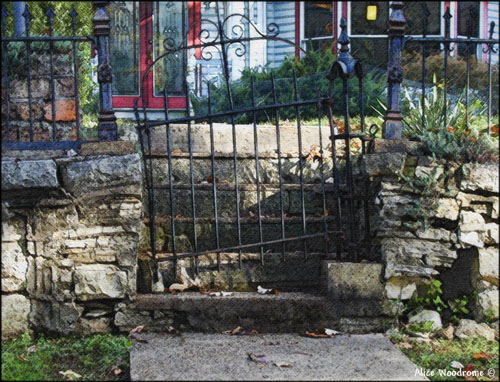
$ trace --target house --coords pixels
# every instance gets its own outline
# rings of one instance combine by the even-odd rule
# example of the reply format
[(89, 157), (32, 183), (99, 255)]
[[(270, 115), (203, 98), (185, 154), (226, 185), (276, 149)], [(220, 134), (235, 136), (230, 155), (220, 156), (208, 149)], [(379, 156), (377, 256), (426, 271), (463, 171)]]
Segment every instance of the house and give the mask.
[[(371, 65), (386, 66), (388, 49), (387, 26), (390, 11), (389, 2), (352, 2), (346, 1), (328, 2), (296, 1), (230, 1), (226, 2), (196, 1), (179, 2), (171, 1), (149, 2), (113, 1), (110, 8), (112, 20), (111, 37), (111, 59), (114, 70), (113, 104), (120, 116), (129, 116), (135, 99), (140, 95), (145, 96), (150, 109), (163, 109), (164, 101), (162, 91), (166, 86), (169, 97), (169, 110), (183, 110), (186, 106), (186, 92), (184, 78), (188, 78), (189, 89), (196, 94), (203, 94), (206, 81), (220, 77), (222, 70), (219, 59), (206, 60), (218, 54), (213, 47), (204, 49), (179, 50), (155, 64), (150, 73), (146, 73), (147, 67), (169, 48), (183, 44), (191, 45), (217, 38), (217, 8), (222, 21), (228, 18), (224, 26), (227, 35), (246, 37), (258, 37), (257, 29), (265, 33), (267, 25), (274, 22), (279, 28), (279, 37), (287, 41), (255, 40), (246, 43), (244, 47), (234, 45), (228, 50), (229, 72), (232, 80), (238, 79), (243, 68), (265, 66), (276, 68), (288, 56), (300, 56), (301, 49), (336, 49), (334, 43), (340, 32), (340, 21), (343, 16), (347, 21), (347, 32), (351, 39), (351, 49), (355, 57)], [(428, 10), (427, 36), (445, 36), (445, 21), (443, 17), (448, 6), (452, 16), (450, 28), (450, 37), (465, 36), (488, 38), (489, 25), (493, 20), (497, 25), (494, 37), (498, 39), (498, 16), (499, 2), (485, 1), (477, 2), (453, 1), (426, 2)], [(405, 2), (403, 8), (407, 20), (406, 35), (421, 36), (424, 31), (422, 20), (422, 2)], [(481, 60), (487, 60), (487, 55), (479, 45), (475, 54)], [(450, 54), (457, 55), (464, 54), (464, 48), (459, 46)], [(245, 19), (229, 16), (233, 14), (243, 14)], [(498, 62), (498, 52), (492, 58), (492, 62)], [(145, 80), (141, 90), (141, 76), (145, 76)], [(248, 19), (255, 27), (249, 26)]]

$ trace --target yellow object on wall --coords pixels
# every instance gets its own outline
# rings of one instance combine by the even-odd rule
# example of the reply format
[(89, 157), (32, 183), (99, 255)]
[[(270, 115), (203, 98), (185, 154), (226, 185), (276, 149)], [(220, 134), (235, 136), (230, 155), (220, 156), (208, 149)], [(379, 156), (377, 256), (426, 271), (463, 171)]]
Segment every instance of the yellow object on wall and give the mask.
[(377, 6), (375, 5), (368, 5), (367, 7), (366, 18), (367, 20), (372, 21), (376, 20), (377, 18)]

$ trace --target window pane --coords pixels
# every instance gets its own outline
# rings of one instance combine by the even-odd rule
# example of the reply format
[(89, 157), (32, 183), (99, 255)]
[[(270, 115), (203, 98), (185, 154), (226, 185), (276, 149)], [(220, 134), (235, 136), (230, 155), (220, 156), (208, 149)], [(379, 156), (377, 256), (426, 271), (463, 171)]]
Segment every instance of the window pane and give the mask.
[(457, 19), (458, 26), (458, 35), (464, 36), (468, 36), (468, 27), (467, 22), (470, 21), (471, 25), (471, 37), (479, 37), (479, 10), (480, 2), (466, 2), (458, 1), (458, 21)]
[(304, 2), (304, 14), (305, 21), (304, 23), (305, 37), (309, 38), (327, 36), (332, 36), (333, 32), (332, 26), (333, 16), (333, 2)]
[(138, 2), (113, 1), (110, 5), (111, 28), (110, 37), (110, 62), (113, 69), (113, 74), (112, 95), (139, 95), (139, 89), (139, 6)]
[(407, 23), (405, 29), (405, 34), (416, 35), (423, 35), (423, 24), (422, 5), (425, 3), (430, 14), (427, 19), (428, 21), (427, 34), (434, 35), (440, 35), (441, 15), (441, 9), (440, 2), (425, 1), (427, 2), (404, 2), (403, 9)]
[[(351, 35), (372, 35), (374, 34), (383, 35), (387, 34), (387, 27), (389, 6), (388, 2), (363, 2), (351, 2)], [(376, 20), (366, 20), (367, 6), (369, 5), (377, 5), (377, 16)]]
[[(175, 46), (179, 46), (184, 41), (183, 30), (183, 24), (187, 18), (187, 12), (185, 12), (183, 17), (184, 2), (168, 1), (170, 2), (155, 2), (154, 11), (154, 55), (155, 59), (166, 52), (163, 42), (168, 38), (175, 40)], [(184, 51), (183, 50), (169, 54), (163, 58), (155, 65), (154, 76), (154, 90), (155, 96), (161, 96), (165, 86), (170, 95), (184, 95), (184, 90), (183, 86), (184, 82), (183, 66), (184, 56)]]

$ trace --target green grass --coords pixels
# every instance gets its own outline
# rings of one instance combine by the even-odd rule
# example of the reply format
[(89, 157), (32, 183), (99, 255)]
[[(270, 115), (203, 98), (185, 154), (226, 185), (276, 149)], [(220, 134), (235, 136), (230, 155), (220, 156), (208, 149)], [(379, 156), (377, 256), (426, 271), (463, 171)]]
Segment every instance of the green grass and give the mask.
[[(483, 371), (484, 377), (478, 376), (478, 380), (498, 380), (499, 372), (499, 347), (497, 341), (489, 341), (483, 338), (453, 339), (455, 340), (434, 339), (430, 342), (420, 342), (413, 340), (407, 340), (407, 338), (397, 338), (393, 337), (392, 339), (398, 346), (411, 360), (416, 366), (425, 369), (429, 372), (434, 372), (433, 375), (426, 374), (428, 378), (435, 381), (446, 380), (465, 380), (463, 378), (440, 375), (439, 370), (458, 371), (449, 365), (454, 361), (458, 361), (467, 368), (474, 371)], [(495, 375), (492, 379), (487, 376), (488, 369), (495, 369)]]
[[(3, 381), (26, 380), (62, 380), (63, 376), (58, 372), (70, 370), (81, 375), (81, 380), (129, 380), (129, 355), (128, 348), (132, 342), (125, 336), (109, 335), (96, 335), (85, 337), (74, 337), (52, 338), (41, 336), (35, 340), (28, 334), (24, 334), (16, 339), (2, 343), (2, 371), (1, 376)], [(112, 371), (116, 367), (123, 371), (117, 375)]]

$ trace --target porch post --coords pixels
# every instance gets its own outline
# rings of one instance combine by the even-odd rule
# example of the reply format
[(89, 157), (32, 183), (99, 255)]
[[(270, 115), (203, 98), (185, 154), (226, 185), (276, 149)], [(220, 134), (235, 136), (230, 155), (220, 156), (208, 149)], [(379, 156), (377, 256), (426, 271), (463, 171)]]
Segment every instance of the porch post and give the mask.
[(400, 108), (400, 90), (403, 77), (402, 62), (402, 50), (404, 42), (404, 30), (406, 22), (402, 9), (403, 3), (399, 1), (393, 1), (390, 6), (391, 12), (389, 19), (389, 27), (388, 31), (389, 39), (389, 59), (387, 77), (388, 88), (387, 109), (383, 131), (383, 137), (390, 139), (398, 139), (402, 138), (402, 121), (403, 117)]
[(109, 141), (117, 139), (117, 129), (116, 118), (112, 104), (112, 69), (109, 60), (109, 51), (110, 19), (107, 9), (109, 5), (110, 1), (93, 1), (93, 5), (95, 13), (93, 18), (94, 30), (94, 34), (96, 38), (96, 47), (98, 59), (98, 66), (97, 71), (99, 86), (99, 101), (100, 105), (99, 114), (98, 134), (99, 140)]

